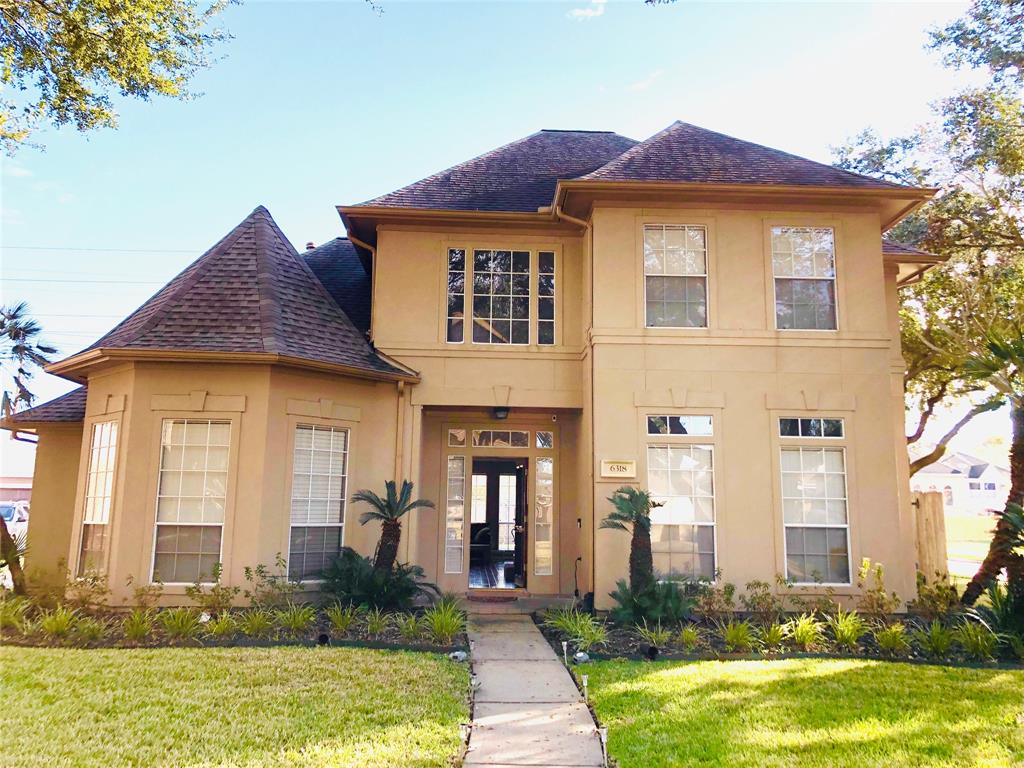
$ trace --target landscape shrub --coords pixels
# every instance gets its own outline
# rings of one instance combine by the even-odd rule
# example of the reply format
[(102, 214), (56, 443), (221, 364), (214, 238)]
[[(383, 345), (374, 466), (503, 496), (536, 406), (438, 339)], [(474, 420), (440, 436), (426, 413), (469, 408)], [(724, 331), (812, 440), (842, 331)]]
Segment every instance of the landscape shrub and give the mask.
[(36, 626), (38, 630), (45, 638), (63, 640), (71, 634), (79, 617), (78, 610), (65, 606), (58, 606), (49, 610), (43, 611), (39, 616)]
[(349, 605), (333, 604), (326, 609), (325, 613), (332, 629), (341, 635), (346, 634), (352, 626), (356, 619), (358, 614), (357, 608)]
[(753, 648), (755, 640), (754, 626), (747, 620), (732, 619), (719, 624), (719, 632), (726, 651), (736, 653), (749, 653)]
[(206, 633), (212, 638), (219, 640), (224, 640), (231, 637), (237, 632), (238, 628), (235, 617), (229, 612), (223, 612), (206, 623), (205, 628)]
[(811, 613), (805, 613), (787, 622), (786, 626), (787, 634), (792, 645), (797, 649), (804, 652), (813, 652), (820, 649), (824, 644), (824, 624)]
[(310, 605), (301, 605), (290, 603), (282, 609), (275, 612), (274, 617), (277, 624), (287, 635), (298, 637), (307, 634), (316, 623), (317, 615), (316, 609)]
[(999, 636), (983, 623), (971, 620), (965, 620), (958, 626), (954, 632), (957, 641), (971, 659), (978, 661), (989, 661), (994, 659), (999, 643)]
[(686, 625), (681, 628), (678, 635), (678, 642), (685, 652), (690, 653), (694, 653), (697, 649), (706, 645), (701, 629), (693, 625)]
[(633, 588), (624, 580), (619, 580), (616, 585), (616, 590), (609, 595), (617, 603), (610, 613), (613, 622), (621, 626), (634, 626), (643, 622), (662, 622), (668, 624), (677, 624), (689, 618), (695, 606), (695, 598), (687, 593), (687, 586), (675, 581), (649, 582), (638, 588)]
[(592, 648), (605, 644), (608, 639), (608, 631), (604, 622), (599, 620), (590, 614), (573, 608), (560, 608), (550, 610), (546, 615), (545, 624), (554, 628), (563, 634), (566, 638), (577, 650), (588, 651)]
[(860, 639), (868, 632), (868, 625), (856, 610), (845, 611), (839, 606), (835, 613), (826, 617), (826, 622), (831, 632), (835, 646), (841, 650), (852, 651), (858, 647)]
[(260, 564), (254, 567), (246, 566), (244, 570), (244, 577), (247, 585), (242, 594), (252, 607), (272, 609), (287, 605), (302, 588), (301, 582), (289, 581), (287, 574), (287, 562), (280, 552), (275, 555), (276, 573), (271, 571), (266, 565)]
[(757, 632), (757, 641), (763, 651), (770, 653), (780, 652), (784, 650), (787, 637), (787, 632), (785, 626), (777, 621), (773, 621), (760, 627)]
[(859, 569), (856, 584), (860, 594), (856, 607), (861, 614), (872, 617), (880, 618), (893, 613), (902, 607), (903, 602), (896, 592), (887, 593), (884, 581), (884, 569), (882, 563), (872, 564), (871, 558), (864, 558)]
[(143, 608), (135, 608), (122, 620), (122, 631), (126, 640), (132, 643), (139, 643), (145, 640), (152, 634), (154, 627), (154, 615), (151, 609)]
[(198, 580), (185, 588), (186, 595), (193, 600), (200, 610), (214, 616), (230, 610), (241, 590), (236, 586), (225, 586), (222, 581), (223, 567), (221, 563), (215, 563), (212, 568), (210, 583), (203, 583)]
[(420, 619), (417, 615), (410, 613), (406, 613), (396, 617), (395, 624), (402, 639), (409, 642), (413, 642), (419, 639), (423, 631), (423, 628)]
[(390, 569), (374, 568), (373, 561), (346, 547), (340, 553), (323, 572), (322, 591), (344, 604), (393, 611), (408, 610), (418, 596), (438, 594), (436, 586), (425, 581), (425, 572), (419, 566), (397, 563)]
[(157, 620), (167, 637), (173, 641), (190, 641), (197, 638), (202, 628), (202, 623), (196, 610), (192, 608), (178, 607), (164, 610), (159, 612)]
[(875, 629), (873, 635), (876, 643), (881, 653), (891, 657), (898, 657), (907, 655), (910, 650), (910, 639), (905, 624), (900, 621), (882, 625)]
[(908, 605), (910, 610), (928, 621), (937, 619), (946, 620), (955, 614), (960, 610), (960, 597), (955, 587), (949, 582), (948, 575), (937, 572), (934, 575), (934, 581), (930, 582), (924, 573), (918, 572), (916, 576), (917, 598)]
[(953, 647), (956, 637), (953, 631), (936, 619), (931, 622), (924, 628), (916, 628), (912, 634), (913, 639), (926, 655), (934, 659), (944, 659), (948, 657)]
[(366, 612), (364, 619), (367, 632), (371, 637), (376, 637), (384, 633), (389, 625), (390, 621), (390, 616), (378, 607)]
[(263, 609), (250, 609), (240, 613), (237, 618), (238, 627), (245, 636), (257, 639), (267, 638), (271, 636), (275, 627), (274, 616), (270, 611)]
[(660, 622), (654, 625), (648, 625), (645, 619), (641, 624), (636, 626), (635, 630), (638, 635), (643, 641), (656, 648), (662, 649), (667, 647), (671, 640), (673, 633), (672, 629), (663, 627)]
[(751, 614), (752, 619), (762, 626), (777, 622), (783, 612), (782, 600), (775, 595), (771, 584), (758, 580), (752, 580), (745, 585), (745, 593), (740, 597), (740, 601), (746, 611)]
[(125, 586), (132, 589), (131, 605), (138, 608), (147, 609), (154, 608), (163, 594), (164, 588), (163, 582), (158, 578), (151, 584), (144, 583), (136, 585), (134, 576), (130, 575), (126, 579)]
[(107, 600), (111, 591), (108, 585), (108, 578), (104, 575), (91, 574), (66, 581), (64, 589), (64, 602), (70, 607), (81, 613), (95, 614), (107, 609)]
[(425, 611), (422, 620), (426, 632), (436, 643), (443, 645), (450, 645), (456, 636), (464, 630), (466, 621), (464, 612), (456, 605), (450, 602), (440, 602)]
[(86, 615), (79, 617), (74, 626), (73, 631), (73, 639), (77, 644), (86, 645), (98, 642), (104, 638), (107, 632), (108, 626), (104, 620)]
[(27, 598), (13, 595), (6, 595), (0, 602), (0, 629), (13, 629), (22, 631), (32, 604)]
[[(717, 584), (704, 582), (699, 582), (696, 587), (697, 591), (694, 612), (706, 620), (712, 622), (720, 622), (728, 620), (735, 610), (735, 585), (728, 583)], [(716, 578), (721, 574), (716, 573)]]

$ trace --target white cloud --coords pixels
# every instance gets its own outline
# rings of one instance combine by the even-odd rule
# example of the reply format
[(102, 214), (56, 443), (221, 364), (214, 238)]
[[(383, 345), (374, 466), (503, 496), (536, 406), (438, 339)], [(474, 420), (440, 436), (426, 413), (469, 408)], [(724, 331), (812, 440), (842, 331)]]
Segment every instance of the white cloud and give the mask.
[(567, 14), (568, 17), (579, 21), (586, 21), (603, 15), (604, 13), (607, 0), (591, 0), (590, 5), (586, 7), (572, 9)]
[(15, 178), (23, 178), (32, 176), (32, 172), (26, 168), (9, 161), (3, 164), (3, 175)]
[(629, 85), (628, 88), (633, 91), (644, 91), (649, 89), (654, 83), (654, 82), (664, 74), (664, 70), (659, 69), (653, 71), (646, 77)]

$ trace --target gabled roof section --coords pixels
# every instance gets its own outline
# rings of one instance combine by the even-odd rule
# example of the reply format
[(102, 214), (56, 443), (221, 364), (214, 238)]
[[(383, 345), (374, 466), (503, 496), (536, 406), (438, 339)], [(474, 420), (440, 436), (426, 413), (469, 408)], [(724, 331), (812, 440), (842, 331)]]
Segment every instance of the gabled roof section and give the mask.
[(135, 350), (210, 353), (247, 353), (291, 361), (325, 364), (394, 378), (409, 378), (411, 373), (391, 364), (372, 349), (362, 333), (345, 314), (276, 225), (266, 208), (260, 206), (221, 240), (115, 328), (71, 361), (93, 350)]
[(477, 211), (536, 212), (538, 208), (550, 205), (558, 180), (578, 177), (599, 168), (635, 145), (635, 140), (610, 132), (563, 130), (543, 130), (435, 174), (398, 190), (359, 204), (366, 207), (383, 207)]
[(920, 260), (931, 259), (937, 261), (942, 261), (943, 259), (934, 254), (917, 248), (904, 243), (887, 238), (883, 238), (882, 245), (882, 251), (884, 255), (899, 257), (910, 257), (916, 260)]
[(307, 265), (337, 304), (356, 327), (365, 334), (370, 329), (371, 289), (370, 279), (353, 244), (346, 238), (338, 237), (315, 248), (304, 251), (301, 255)]
[(601, 167), (580, 176), (579, 180), (631, 182), (677, 182), (740, 185), (764, 185), (900, 189), (899, 185), (850, 172), (683, 122), (677, 121), (665, 129), (624, 152)]
[(87, 395), (87, 388), (82, 386), (52, 400), (34, 407), (12, 414), (5, 422), (5, 426), (15, 427), (20, 424), (53, 423), (69, 423), (80, 422), (84, 421)]

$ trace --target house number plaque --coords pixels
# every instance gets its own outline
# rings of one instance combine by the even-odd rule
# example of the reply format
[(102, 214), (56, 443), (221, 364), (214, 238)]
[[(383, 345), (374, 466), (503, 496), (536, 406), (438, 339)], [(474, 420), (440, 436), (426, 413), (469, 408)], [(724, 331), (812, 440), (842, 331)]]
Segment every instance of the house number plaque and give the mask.
[(632, 478), (636, 476), (636, 462), (632, 460), (602, 460), (601, 465), (601, 476), (609, 478)]

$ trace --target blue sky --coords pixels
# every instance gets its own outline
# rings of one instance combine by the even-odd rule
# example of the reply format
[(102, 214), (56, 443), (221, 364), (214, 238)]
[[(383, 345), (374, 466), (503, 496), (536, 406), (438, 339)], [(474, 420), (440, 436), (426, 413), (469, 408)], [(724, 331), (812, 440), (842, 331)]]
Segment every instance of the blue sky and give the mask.
[[(377, 16), (362, 2), (250, 3), (228, 9), (221, 22), (235, 37), (217, 50), (219, 61), (195, 80), (196, 100), (119, 104), (120, 128), (84, 136), (70, 131), (40, 133), (46, 151), (26, 149), (2, 161), (0, 257), (3, 303), (26, 300), (64, 355), (93, 341), (260, 204), (266, 205), (297, 248), (343, 234), (334, 205), (365, 200), (541, 128), (610, 129), (640, 140), (679, 119), (827, 162), (830, 148), (868, 125), (887, 135), (906, 131), (928, 118), (928, 103), (951, 91), (960, 80), (924, 48), (926, 29), (961, 14), (965, 3), (677, 4), (657, 7), (621, 2), (428, 3), (380, 0), (385, 12)], [(67, 389), (68, 382), (40, 376), (36, 389), (44, 400)], [(23, 465), (26, 455), (3, 443), (5, 474)]]

